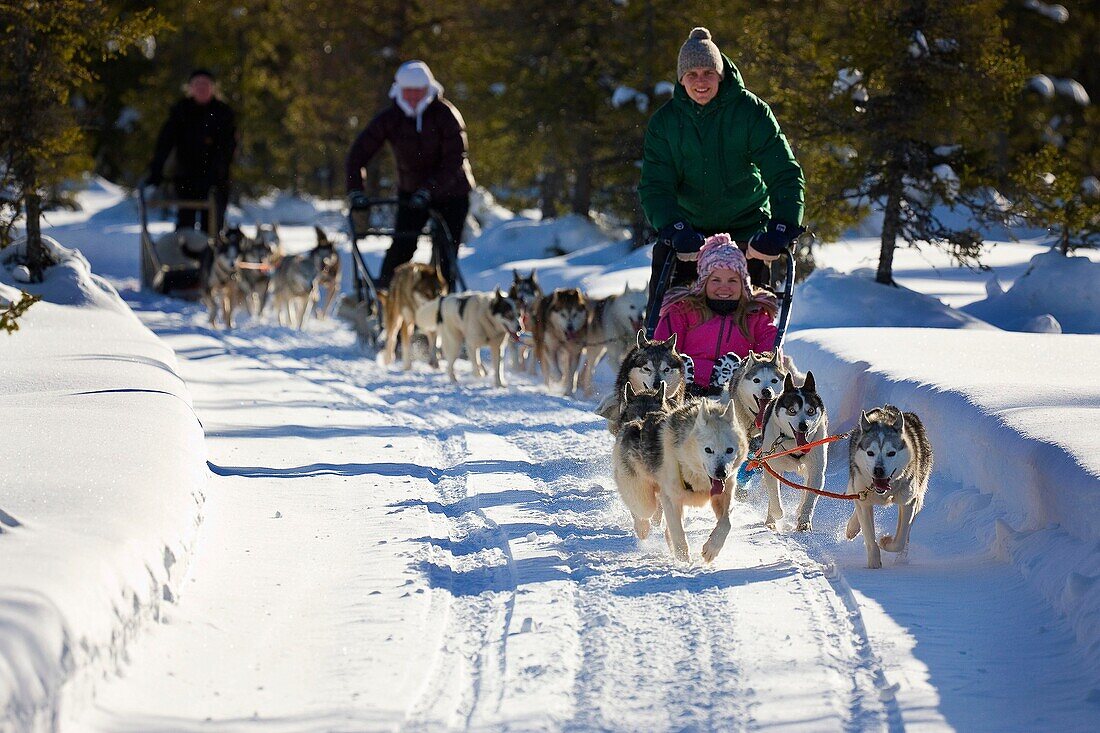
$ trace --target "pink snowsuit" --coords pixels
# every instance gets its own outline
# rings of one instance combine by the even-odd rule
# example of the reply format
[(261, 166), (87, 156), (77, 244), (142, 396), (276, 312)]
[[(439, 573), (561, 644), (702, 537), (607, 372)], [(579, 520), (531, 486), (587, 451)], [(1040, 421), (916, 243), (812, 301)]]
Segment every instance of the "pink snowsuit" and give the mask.
[(772, 350), (778, 330), (767, 311), (761, 310), (748, 314), (746, 324), (751, 338), (746, 339), (738, 325), (735, 313), (724, 316), (714, 314), (707, 320), (684, 301), (673, 303), (658, 322), (654, 337), (660, 340), (669, 338), (673, 333), (677, 334), (676, 350), (691, 357), (695, 364), (695, 383), (705, 386), (709, 384), (714, 365), (718, 358), (731, 351), (744, 358), (751, 349), (758, 353)]

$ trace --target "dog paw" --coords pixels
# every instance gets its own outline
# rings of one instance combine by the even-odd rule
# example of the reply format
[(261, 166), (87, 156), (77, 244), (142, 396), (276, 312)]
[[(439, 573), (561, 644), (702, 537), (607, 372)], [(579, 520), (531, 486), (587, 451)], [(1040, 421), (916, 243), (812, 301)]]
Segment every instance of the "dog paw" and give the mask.
[(800, 520), (795, 527), (796, 531), (803, 532), (807, 532), (812, 530), (812, 524), (810, 520)]
[(722, 548), (722, 544), (711, 539), (706, 542), (703, 547), (701, 553), (703, 560), (707, 563), (713, 562), (720, 552)]
[(881, 569), (882, 565), (881, 556), (875, 556), (870, 558), (869, 556), (867, 566), (870, 569)]
[(645, 540), (649, 535), (651, 528), (651, 523), (649, 520), (645, 519), (634, 518), (634, 526), (636, 534), (639, 540)]
[(851, 540), (858, 536), (860, 529), (859, 521), (857, 516), (854, 512), (846, 524), (845, 535), (846, 539)]
[(898, 552), (900, 548), (898, 542), (890, 535), (883, 535), (879, 541), (879, 546), (884, 550), (891, 552)]
[(769, 529), (773, 531), (777, 531), (777, 520), (772, 518), (767, 518), (764, 522), (764, 526)]
[(734, 499), (739, 502), (748, 502), (749, 498), (749, 493), (746, 487), (739, 486), (735, 489), (734, 494)]

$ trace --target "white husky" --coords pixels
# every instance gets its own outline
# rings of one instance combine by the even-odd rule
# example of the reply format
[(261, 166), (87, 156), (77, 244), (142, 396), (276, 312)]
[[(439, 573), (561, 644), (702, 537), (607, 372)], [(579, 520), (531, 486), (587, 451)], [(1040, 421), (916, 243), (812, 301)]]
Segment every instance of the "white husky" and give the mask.
[(677, 560), (688, 561), (689, 551), (682, 523), (683, 506), (711, 506), (718, 521), (702, 549), (702, 558), (709, 563), (720, 553), (730, 529), (729, 510), (733, 482), (737, 468), (747, 455), (747, 437), (734, 418), (732, 405), (705, 398), (669, 410), (663, 383), (658, 390), (635, 394), (629, 383), (624, 390), (623, 422), (620, 428), (613, 453), (614, 474), (619, 494), (631, 512), (639, 538), (646, 538), (652, 523), (666, 517), (666, 541)]
[(589, 315), (585, 361), (580, 380), (586, 396), (593, 394), (593, 380), (596, 369), (606, 354), (613, 370), (618, 371), (624, 355), (635, 344), (635, 335), (642, 327), (647, 294), (645, 290), (631, 290), (628, 284), (623, 292), (597, 300), (589, 299)]
[[(866, 497), (855, 500), (855, 510), (847, 525), (846, 536), (852, 540), (862, 530), (867, 551), (868, 568), (882, 568), (880, 549), (899, 554), (899, 559), (905, 557), (912, 522), (921, 510), (933, 464), (933, 451), (922, 422), (915, 414), (887, 405), (861, 414), (859, 427), (851, 433), (849, 445), (849, 462), (850, 474), (848, 493)], [(894, 536), (886, 535), (876, 541), (874, 524), (873, 507), (893, 504), (898, 505), (898, 523)]]
[(453, 294), (434, 299), (420, 307), (416, 313), (416, 325), (428, 336), (431, 364), (436, 364), (435, 347), (438, 334), (451, 381), (457, 381), (454, 366), (464, 343), (476, 376), (485, 376), (486, 372), (481, 360), (480, 349), (487, 346), (491, 351), (494, 384), (499, 387), (504, 386), (503, 369), (503, 350), (508, 338), (515, 339), (521, 328), (519, 307), (516, 302), (506, 296), (498, 289), (493, 293), (469, 293)]

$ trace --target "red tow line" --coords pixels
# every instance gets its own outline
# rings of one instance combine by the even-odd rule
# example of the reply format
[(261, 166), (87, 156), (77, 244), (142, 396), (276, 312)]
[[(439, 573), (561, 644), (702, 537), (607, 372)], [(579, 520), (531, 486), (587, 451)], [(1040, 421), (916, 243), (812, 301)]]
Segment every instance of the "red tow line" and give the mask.
[(745, 469), (749, 473), (761, 467), (774, 478), (792, 488), (806, 491), (831, 498), (846, 500), (854, 500), (861, 497), (857, 494), (841, 494), (799, 484), (788, 480), (773, 469), (767, 461), (779, 457), (845, 439), (849, 437), (850, 433), (831, 436), (786, 450), (751, 459), (747, 463)]

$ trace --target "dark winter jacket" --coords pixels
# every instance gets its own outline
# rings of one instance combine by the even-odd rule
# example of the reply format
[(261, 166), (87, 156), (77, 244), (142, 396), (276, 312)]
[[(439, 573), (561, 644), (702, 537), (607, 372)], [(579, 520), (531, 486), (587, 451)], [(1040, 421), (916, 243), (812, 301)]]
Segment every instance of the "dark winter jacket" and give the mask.
[(200, 105), (190, 98), (184, 98), (173, 106), (157, 140), (151, 171), (154, 181), (161, 178), (166, 160), (174, 148), (176, 152), (176, 179), (199, 181), (212, 185), (228, 183), (230, 166), (237, 143), (234, 113), (227, 104), (215, 98), (205, 105)]
[(802, 224), (805, 183), (801, 168), (768, 105), (744, 88), (742, 77), (729, 58), (724, 56), (725, 70), (717, 95), (704, 107), (691, 100), (682, 84), (677, 84), (672, 98), (650, 118), (645, 138), (642, 172), (638, 190), (642, 207), (653, 228), (660, 229), (681, 219), (704, 233), (728, 232), (736, 241), (749, 238), (772, 218), (791, 224)]
[(434, 201), (468, 195), (474, 183), (468, 156), (468, 144), (464, 121), (458, 110), (448, 101), (438, 97), (424, 109), (421, 118), (421, 131), (417, 131), (417, 118), (408, 116), (394, 103), (379, 113), (357, 137), (348, 154), (346, 169), (346, 183), (348, 192), (363, 190), (362, 170), (386, 141), (390, 142), (396, 161), (399, 193), (411, 193), (423, 188), (429, 191)]

